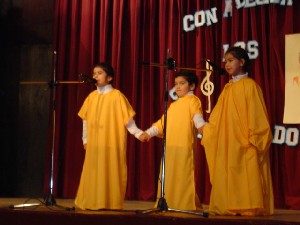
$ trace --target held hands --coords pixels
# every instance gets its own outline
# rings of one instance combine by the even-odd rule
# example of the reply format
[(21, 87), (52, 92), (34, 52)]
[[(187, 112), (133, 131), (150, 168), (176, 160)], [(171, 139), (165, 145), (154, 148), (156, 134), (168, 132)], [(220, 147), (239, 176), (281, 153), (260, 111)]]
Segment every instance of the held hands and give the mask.
[(150, 135), (145, 132), (144, 132), (137, 138), (142, 142), (148, 141), (147, 142), (151, 139)]
[(203, 129), (205, 125), (202, 126), (197, 129), (198, 131), (198, 133), (202, 135), (203, 133)]
[(200, 127), (196, 130), (198, 131), (197, 138), (202, 139), (203, 135), (203, 129), (205, 125), (204, 125)]

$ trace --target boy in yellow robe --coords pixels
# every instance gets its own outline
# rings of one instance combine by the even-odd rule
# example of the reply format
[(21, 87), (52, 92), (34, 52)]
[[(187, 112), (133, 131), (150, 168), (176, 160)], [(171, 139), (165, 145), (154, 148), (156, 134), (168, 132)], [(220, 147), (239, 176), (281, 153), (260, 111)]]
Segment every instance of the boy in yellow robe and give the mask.
[[(203, 126), (205, 122), (202, 115), (201, 103), (198, 97), (193, 94), (193, 90), (196, 88), (198, 81), (195, 74), (184, 71), (175, 75), (175, 89), (176, 93), (179, 98), (170, 105), (167, 112), (166, 146), (165, 163), (165, 197), (168, 207), (170, 208), (182, 210), (195, 210), (201, 207), (200, 202), (195, 189), (194, 168), (194, 161), (193, 152), (196, 134), (197, 133), (195, 127), (198, 128)], [(154, 136), (162, 137), (163, 135), (164, 115), (162, 118), (153, 124), (145, 133), (147, 141)], [(161, 197), (161, 185), (159, 182), (158, 193), (158, 198)]]
[(127, 130), (138, 138), (143, 132), (137, 128), (133, 119), (135, 113), (125, 96), (118, 90), (113, 88), (111, 84), (114, 74), (113, 68), (108, 63), (99, 63), (94, 66), (93, 71), (93, 78), (95, 79), (97, 90), (91, 92), (85, 100), (78, 114), (83, 119), (83, 142), (85, 151), (85, 158), (79, 186), (75, 202), (76, 206), (82, 209), (89, 209), (93, 210), (102, 209), (122, 209), (126, 190), (127, 180), (126, 151), (127, 137)]
[(202, 143), (205, 149), (210, 175), (210, 179), (212, 186), (209, 208), (209, 212), (224, 215), (246, 215), (250, 216), (259, 215), (268, 215), (273, 214), (274, 205), (269, 157), (269, 148), (272, 138), (268, 117), (262, 92), (257, 83), (252, 79), (248, 77), (249, 65), (250, 61), (247, 52), (243, 49), (239, 47), (231, 47), (225, 54), (225, 68), (227, 72), (233, 78), (225, 86), (210, 116), (209, 121), (203, 128), (203, 134)]

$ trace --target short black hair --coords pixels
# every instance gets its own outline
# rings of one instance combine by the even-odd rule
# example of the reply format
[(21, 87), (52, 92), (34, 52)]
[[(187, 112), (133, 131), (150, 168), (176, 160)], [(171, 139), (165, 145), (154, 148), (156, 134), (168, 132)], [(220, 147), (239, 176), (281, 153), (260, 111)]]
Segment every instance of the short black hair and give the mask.
[(93, 68), (99, 67), (103, 69), (106, 73), (108, 76), (113, 77), (114, 77), (114, 70), (110, 63), (106, 62), (101, 62), (94, 64)]
[(184, 77), (187, 81), (188, 81), (189, 85), (195, 84), (195, 89), (198, 85), (198, 77), (192, 72), (188, 70), (181, 70), (175, 74), (175, 78), (179, 77), (180, 76)]
[(246, 73), (251, 71), (251, 64), (250, 59), (246, 50), (242, 48), (237, 46), (232, 46), (234, 47), (231, 47), (226, 51), (225, 55), (230, 54), (232, 54), (235, 58), (240, 59), (238, 60), (244, 59), (245, 62), (243, 67)]

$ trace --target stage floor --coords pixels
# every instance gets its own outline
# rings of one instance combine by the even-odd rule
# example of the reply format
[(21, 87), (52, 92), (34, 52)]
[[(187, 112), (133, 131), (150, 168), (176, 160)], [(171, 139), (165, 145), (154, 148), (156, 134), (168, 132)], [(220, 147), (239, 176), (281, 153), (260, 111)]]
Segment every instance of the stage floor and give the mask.
[(167, 225), (176, 224), (195, 224), (199, 225), (204, 224), (216, 225), (233, 224), (255, 225), (256, 224), (273, 225), (300, 224), (300, 210), (275, 210), (275, 214), (271, 216), (259, 217), (224, 216), (215, 216), (211, 215), (207, 218), (203, 217), (200, 211), (198, 215), (180, 212), (169, 211), (165, 212), (155, 212), (143, 214), (144, 210), (151, 209), (154, 207), (154, 202), (134, 201), (126, 201), (125, 204), (124, 210), (102, 210), (96, 211), (76, 209), (72, 210), (74, 206), (74, 199), (56, 199), (57, 205), (63, 207), (46, 206), (42, 204), (40, 205), (23, 208), (11, 208), (11, 206), (17, 206), (24, 203), (40, 203), (38, 199), (32, 199), (28, 200), (27, 198), (0, 198), (0, 225), (9, 225), (20, 224), (25, 225), (29, 224), (33, 225), (38, 224), (63, 224), (65, 225), (70, 224), (75, 225), (86, 224), (90, 225), (95, 224), (109, 224), (113, 225), (124, 224), (132, 225), (137, 224), (144, 224), (148, 225), (153, 224), (169, 224)]

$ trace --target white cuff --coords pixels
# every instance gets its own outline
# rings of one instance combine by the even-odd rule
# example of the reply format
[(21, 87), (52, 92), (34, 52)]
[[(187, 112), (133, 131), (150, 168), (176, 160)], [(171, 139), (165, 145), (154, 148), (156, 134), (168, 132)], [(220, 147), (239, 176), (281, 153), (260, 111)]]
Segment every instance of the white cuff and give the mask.
[(196, 114), (195, 114), (193, 118), (194, 124), (197, 129), (201, 127), (206, 124), (205, 120), (204, 120), (202, 115), (198, 113)]
[(153, 137), (158, 135), (159, 133), (159, 131), (157, 127), (153, 126), (151, 127), (145, 131), (150, 137)]
[(138, 139), (139, 137), (143, 132), (143, 131), (139, 129), (136, 125), (135, 121), (132, 119), (131, 119), (126, 126), (127, 129), (129, 133), (133, 135)]
[(83, 124), (82, 137), (83, 144), (87, 144), (87, 121), (85, 120), (83, 120)]

